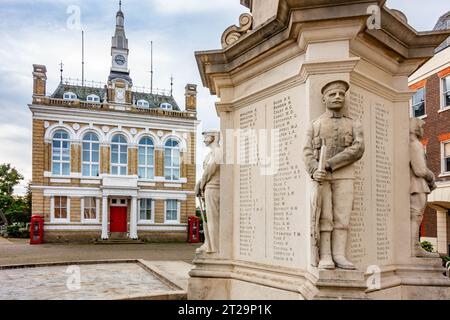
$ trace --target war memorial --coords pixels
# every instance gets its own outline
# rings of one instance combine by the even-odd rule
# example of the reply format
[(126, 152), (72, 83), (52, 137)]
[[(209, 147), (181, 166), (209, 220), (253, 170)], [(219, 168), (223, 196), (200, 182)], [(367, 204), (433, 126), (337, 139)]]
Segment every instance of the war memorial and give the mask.
[(205, 199), (209, 229), (205, 246), (198, 250), (190, 273), (188, 299), (198, 300), (217, 299), (450, 299), (450, 279), (443, 275), (442, 261), (438, 256), (424, 252), (418, 242), (418, 230), (423, 217), (427, 196), (435, 187), (434, 176), (426, 166), (424, 146), (420, 143), (423, 133), (423, 122), (410, 118), (409, 109), (412, 92), (408, 87), (408, 77), (434, 55), (434, 50), (450, 35), (449, 31), (418, 32), (411, 27), (403, 13), (387, 7), (385, 1), (347, 0), (243, 0), (242, 4), (250, 9), (251, 14), (242, 14), (237, 25), (224, 30), (221, 49), (195, 52), (203, 83), (218, 100), (216, 108), (220, 121), (220, 135), (205, 132), (205, 142), (210, 150), (204, 164), (205, 172), (196, 189), (197, 195)]

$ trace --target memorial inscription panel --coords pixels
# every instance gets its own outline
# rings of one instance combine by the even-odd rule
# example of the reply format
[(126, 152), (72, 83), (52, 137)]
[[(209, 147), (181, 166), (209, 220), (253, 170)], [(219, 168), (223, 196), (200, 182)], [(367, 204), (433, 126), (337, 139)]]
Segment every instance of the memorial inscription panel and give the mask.
[(361, 268), (371, 265), (385, 265), (392, 262), (393, 252), (391, 246), (391, 240), (393, 236), (393, 190), (392, 186), (393, 176), (393, 116), (388, 102), (376, 96), (361, 88), (353, 86), (349, 95), (349, 115), (362, 123), (364, 130), (366, 149), (363, 159), (356, 164), (355, 196), (351, 222), (349, 257)]
[(238, 259), (248, 261), (277, 265), (296, 267), (306, 263), (306, 217), (304, 207), (305, 200), (304, 195), (305, 178), (301, 154), (303, 139), (304, 124), (300, 116), (300, 98), (302, 89), (292, 89), (239, 110), (235, 115), (236, 127), (241, 129), (237, 141), (237, 158), (239, 162), (236, 173), (236, 194), (237, 230), (235, 234), (239, 239), (235, 242), (238, 246), (235, 251)]
[[(302, 150), (307, 120), (305, 116), (304, 88), (295, 88), (239, 109), (235, 113), (235, 128), (240, 129), (236, 142), (236, 156), (238, 164), (235, 168), (235, 213), (235, 258), (238, 260), (290, 267), (304, 268), (308, 265), (309, 251), (309, 236), (310, 203), (309, 194), (310, 178), (306, 176), (302, 159)], [(393, 211), (393, 116), (390, 103), (362, 88), (353, 85), (348, 96), (347, 111), (352, 118), (362, 123), (365, 137), (366, 151), (362, 160), (356, 163), (355, 197), (352, 215), (348, 255), (361, 271), (371, 265), (386, 265), (392, 263)], [(271, 172), (263, 169), (265, 161), (270, 160), (274, 153), (278, 155), (278, 161)], [(274, 141), (277, 136), (277, 147), (275, 153), (270, 146)]]

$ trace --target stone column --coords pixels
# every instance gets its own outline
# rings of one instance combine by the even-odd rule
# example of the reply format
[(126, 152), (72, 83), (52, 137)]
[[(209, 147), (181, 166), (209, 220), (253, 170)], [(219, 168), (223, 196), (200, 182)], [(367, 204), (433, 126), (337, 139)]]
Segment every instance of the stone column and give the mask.
[(101, 145), (101, 163), (100, 167), (101, 173), (102, 174), (108, 175), (110, 172), (110, 146), (105, 144), (106, 145)]
[(106, 197), (104, 196), (102, 200), (102, 234), (101, 238), (104, 240), (107, 240), (108, 238), (108, 197)]
[(71, 172), (76, 173), (81, 173), (81, 143), (79, 142), (72, 142), (71, 147)]
[(137, 147), (129, 147), (128, 152), (128, 158), (129, 156), (128, 163), (128, 174), (131, 175), (137, 175), (138, 173), (138, 149)]
[(447, 211), (437, 211), (437, 252), (442, 254), (446, 254), (448, 253), (447, 242)]
[(131, 205), (130, 224), (130, 238), (133, 239), (138, 239), (137, 230), (137, 197), (133, 196), (132, 198)]

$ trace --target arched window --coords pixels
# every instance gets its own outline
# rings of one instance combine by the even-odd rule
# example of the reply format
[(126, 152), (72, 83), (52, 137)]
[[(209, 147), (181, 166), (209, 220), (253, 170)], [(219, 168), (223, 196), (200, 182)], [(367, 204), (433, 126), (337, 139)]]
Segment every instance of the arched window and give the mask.
[(94, 94), (89, 95), (87, 97), (87, 101), (90, 102), (99, 103), (100, 101), (100, 97)]
[(180, 180), (180, 151), (179, 142), (174, 139), (169, 139), (165, 145), (165, 159), (164, 163), (165, 167), (165, 180)]
[(143, 108), (149, 108), (149, 102), (145, 100), (138, 100), (137, 102), (137, 106)]
[(163, 103), (160, 105), (161, 109), (169, 110), (173, 110), (173, 106), (171, 104), (167, 103)]
[(145, 137), (140, 140), (139, 144), (138, 155), (138, 172), (139, 178), (147, 180), (154, 179), (154, 143), (152, 139), (148, 137)]
[(94, 133), (88, 133), (83, 137), (82, 148), (82, 175), (85, 177), (95, 177), (99, 176), (100, 150), (99, 137)]
[(77, 95), (75, 93), (71, 92), (66, 92), (65, 94), (64, 92), (63, 99), (66, 100), (75, 100), (77, 99)]
[(53, 135), (52, 146), (52, 174), (62, 176), (70, 176), (70, 169), (71, 155), (69, 134), (63, 130), (59, 130)]
[(117, 134), (112, 138), (111, 149), (111, 175), (127, 175), (128, 168), (127, 163), (128, 165), (128, 144), (126, 139), (122, 134)]

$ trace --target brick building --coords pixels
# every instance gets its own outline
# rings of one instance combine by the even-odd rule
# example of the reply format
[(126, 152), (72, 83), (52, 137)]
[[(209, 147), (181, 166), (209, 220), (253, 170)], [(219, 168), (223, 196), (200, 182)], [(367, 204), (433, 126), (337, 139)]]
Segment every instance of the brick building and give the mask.
[(181, 110), (171, 93), (152, 92), (134, 89), (128, 66), (128, 41), (125, 34), (124, 15), (120, 8), (116, 17), (116, 27), (111, 49), (112, 63), (108, 80), (105, 85), (93, 85), (88, 82), (74, 83), (63, 79), (53, 94), (46, 96), (46, 66), (34, 65), (33, 101), (29, 106), (33, 116), (33, 144), (32, 211), (45, 217), (45, 241), (90, 241), (94, 239), (139, 239), (171, 241), (186, 240), (187, 217), (195, 214), (195, 197), (194, 193), (196, 174), (195, 160), (196, 133), (198, 124), (196, 110), (196, 85), (187, 84), (185, 111)]
[[(425, 119), (425, 137), (423, 142), (426, 147), (428, 165), (437, 178), (438, 187), (428, 198), (429, 206), (426, 210), (421, 230), (421, 241), (427, 240), (432, 243), (435, 250), (442, 254), (450, 255), (450, 128), (450, 38), (437, 48), (435, 56), (410, 77), (409, 81), (411, 89), (417, 91), (412, 99), (411, 116)], [(450, 11), (440, 18), (434, 30), (450, 29)]]

